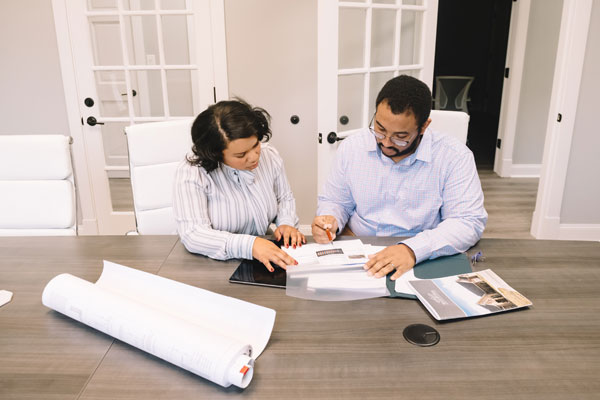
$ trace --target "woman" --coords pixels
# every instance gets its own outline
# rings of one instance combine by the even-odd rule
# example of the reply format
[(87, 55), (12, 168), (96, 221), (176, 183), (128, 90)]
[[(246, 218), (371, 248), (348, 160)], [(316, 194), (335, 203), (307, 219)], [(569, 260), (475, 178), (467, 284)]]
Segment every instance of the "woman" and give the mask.
[(272, 262), (285, 269), (286, 265), (298, 264), (295, 260), (271, 241), (255, 236), (265, 234), (272, 221), (278, 226), (273, 235), (277, 241), (283, 239), (284, 246), (300, 246), (306, 242), (304, 235), (297, 230), (298, 221), (294, 198), (286, 177), (282, 159), (274, 148), (265, 143), (271, 136), (269, 125), (270, 116), (263, 108), (253, 108), (242, 100), (220, 102), (211, 106), (197, 117), (192, 126), (192, 153), (178, 168), (176, 174), (173, 207), (179, 235), (187, 250), (221, 260), (233, 258), (258, 259), (273, 273)]

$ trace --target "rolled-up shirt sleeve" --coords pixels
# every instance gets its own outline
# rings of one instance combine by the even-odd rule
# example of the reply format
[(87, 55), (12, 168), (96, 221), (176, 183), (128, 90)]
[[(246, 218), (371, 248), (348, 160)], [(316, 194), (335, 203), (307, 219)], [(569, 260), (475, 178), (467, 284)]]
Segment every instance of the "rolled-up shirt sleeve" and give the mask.
[(223, 260), (234, 258), (252, 259), (252, 252), (255, 236), (246, 234), (239, 234), (213, 229), (208, 212), (208, 199), (206, 193), (210, 177), (199, 168), (184, 161), (178, 168), (176, 173), (173, 197), (173, 210), (179, 236), (181, 241), (188, 251), (205, 255), (214, 259)]

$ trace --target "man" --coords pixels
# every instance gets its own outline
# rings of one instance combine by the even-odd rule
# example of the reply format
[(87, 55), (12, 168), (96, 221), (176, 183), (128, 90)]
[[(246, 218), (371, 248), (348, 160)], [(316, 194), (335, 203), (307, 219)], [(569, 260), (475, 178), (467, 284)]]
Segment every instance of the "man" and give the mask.
[(399, 236), (408, 238), (373, 255), (364, 267), (369, 275), (382, 277), (395, 270), (390, 279), (394, 280), (423, 260), (466, 251), (480, 239), (488, 218), (483, 205), (483, 195), (472, 152), (462, 143), (451, 137), (427, 129), (430, 123), (431, 92), (423, 82), (404, 74), (388, 81), (377, 95), (376, 110), (369, 128), (348, 137), (340, 145), (329, 177), (319, 198), (317, 213), (312, 225), (313, 238), (319, 243), (329, 243), (328, 231), (331, 237), (340, 232), (362, 236)]

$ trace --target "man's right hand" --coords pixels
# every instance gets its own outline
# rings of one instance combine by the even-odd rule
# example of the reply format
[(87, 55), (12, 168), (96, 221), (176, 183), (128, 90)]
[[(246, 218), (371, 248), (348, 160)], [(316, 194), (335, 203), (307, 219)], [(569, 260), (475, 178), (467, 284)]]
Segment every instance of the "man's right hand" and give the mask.
[(252, 249), (252, 256), (265, 265), (265, 266), (271, 273), (275, 270), (271, 264), (271, 262), (286, 270), (287, 265), (296, 265), (297, 261), (269, 240), (257, 237), (254, 242)]
[[(337, 220), (334, 216), (330, 215), (322, 215), (315, 217), (311, 226), (312, 230), (313, 239), (318, 243), (328, 243), (335, 239), (338, 228)], [(331, 235), (331, 240), (327, 234), (327, 230), (328, 228)]]

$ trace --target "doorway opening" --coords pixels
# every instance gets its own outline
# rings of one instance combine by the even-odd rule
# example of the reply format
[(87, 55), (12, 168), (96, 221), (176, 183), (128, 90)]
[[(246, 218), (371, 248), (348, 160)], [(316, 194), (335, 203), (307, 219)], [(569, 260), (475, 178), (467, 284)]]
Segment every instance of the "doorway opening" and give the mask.
[(474, 77), (469, 92), (467, 106), (470, 117), (467, 142), (468, 147), (473, 151), (478, 169), (493, 169), (495, 153), (497, 144), (498, 128), (501, 104), (512, 2), (511, 0), (465, 0), (459, 1), (439, 0), (433, 91), (440, 90), (436, 87), (435, 76), (463, 76)]

